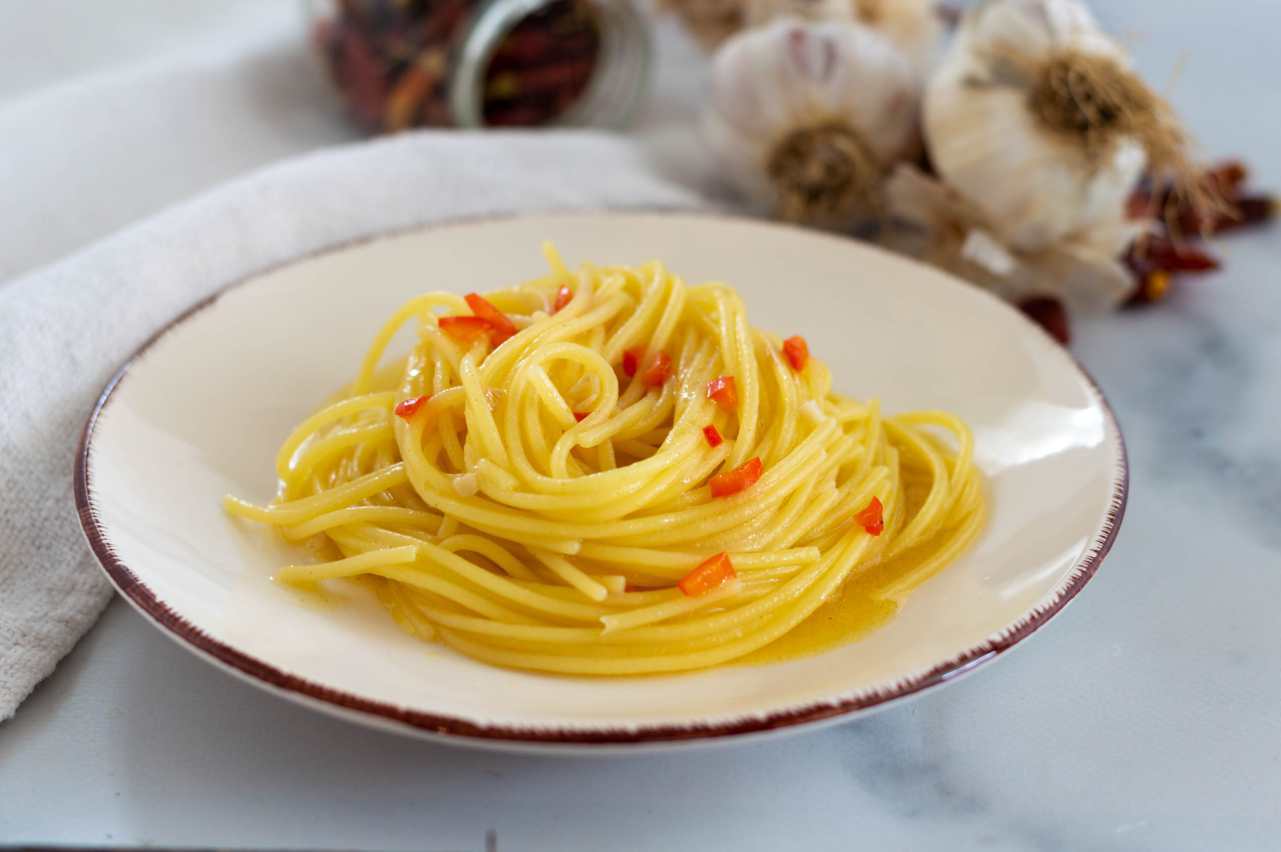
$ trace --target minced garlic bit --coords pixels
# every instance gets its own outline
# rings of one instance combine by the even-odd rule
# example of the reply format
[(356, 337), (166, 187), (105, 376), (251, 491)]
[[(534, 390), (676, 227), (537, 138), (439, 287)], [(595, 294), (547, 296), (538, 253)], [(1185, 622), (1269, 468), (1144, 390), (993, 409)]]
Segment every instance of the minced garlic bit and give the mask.
[(479, 490), (479, 481), (476, 473), (467, 473), (458, 475), (452, 477), (452, 484), (455, 491), (461, 496), (467, 497), (474, 496)]
[(800, 408), (800, 412), (815, 423), (820, 423), (826, 420), (827, 416), (822, 410), (817, 400), (812, 399), (805, 402)]

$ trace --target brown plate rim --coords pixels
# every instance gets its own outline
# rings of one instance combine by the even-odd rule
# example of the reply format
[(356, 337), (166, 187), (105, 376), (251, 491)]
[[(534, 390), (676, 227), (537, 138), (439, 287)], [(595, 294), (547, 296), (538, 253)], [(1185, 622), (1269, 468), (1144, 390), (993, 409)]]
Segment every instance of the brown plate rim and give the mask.
[[(481, 224), (534, 215), (601, 216), (673, 214), (800, 230), (792, 226), (716, 212), (678, 209), (633, 208), (609, 211), (553, 210), (507, 215), (488, 215), (432, 221), (333, 244), (271, 265), (225, 284), (159, 328), (122, 364), (98, 396), (81, 432), (74, 468), (74, 498), (82, 529), (91, 549), (112, 584), (136, 609), (182, 644), (262, 686), (332, 711), (354, 713), (374, 722), (389, 723), (461, 743), (502, 743), (538, 746), (637, 745), (724, 740), (839, 719), (918, 695), (992, 662), (1045, 625), (1071, 601), (1094, 576), (1113, 545), (1126, 511), (1130, 479), (1127, 447), (1115, 413), (1096, 381), (1069, 350), (1063, 351), (1094, 394), (1117, 441), (1116, 474), (1110, 504), (1095, 538), (1054, 596), (993, 637), (947, 661), (890, 685), (836, 701), (825, 701), (725, 722), (646, 725), (589, 729), (529, 727), (479, 724), (458, 717), (429, 713), (366, 698), (292, 675), (209, 635), (172, 610), (118, 557), (93, 509), (91, 459), (95, 426), (133, 366), (162, 339), (215, 303), (222, 295), (277, 269), (373, 241), (431, 229)], [(807, 234), (845, 241), (851, 238), (805, 230)], [(1013, 311), (1043, 334), (1043, 330), (1020, 312)]]

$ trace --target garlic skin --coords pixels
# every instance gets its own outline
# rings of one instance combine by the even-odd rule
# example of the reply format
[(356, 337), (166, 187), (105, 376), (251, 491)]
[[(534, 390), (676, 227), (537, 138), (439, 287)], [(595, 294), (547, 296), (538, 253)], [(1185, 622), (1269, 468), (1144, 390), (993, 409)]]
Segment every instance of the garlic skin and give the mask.
[(711, 95), (703, 119), (704, 136), (726, 178), (753, 205), (791, 220), (835, 227), (848, 225), (878, 211), (880, 185), (892, 164), (919, 151), (917, 124), (919, 89), (914, 67), (886, 38), (858, 24), (833, 22), (816, 24), (784, 18), (761, 29), (746, 31), (727, 42), (714, 58)]
[(745, 27), (750, 28), (762, 27), (778, 19), (790, 17), (810, 21), (837, 21), (857, 23), (884, 36), (907, 57), (916, 70), (920, 80), (924, 81), (936, 59), (944, 27), (933, 0), (745, 0)]
[(884, 35), (904, 53), (916, 69), (920, 79), (924, 81), (937, 60), (944, 29), (943, 22), (934, 0), (847, 0), (850, 4), (856, 21)]
[(854, 11), (850, 0), (745, 0), (745, 27), (751, 29), (764, 27), (777, 20), (785, 18), (818, 22), (825, 21), (841, 21), (849, 23), (854, 21)]
[(1014, 51), (1037, 62), (1069, 51), (1108, 59), (1128, 68), (1127, 54), (1101, 31), (1089, 9), (1076, 0), (985, 0), (967, 13), (950, 48), (927, 87), (924, 102), (924, 132), (932, 163), (943, 180), (977, 210), (999, 241), (1016, 252), (1040, 252), (1069, 240), (1107, 258), (1120, 255), (1134, 234), (1125, 221), (1125, 201), (1148, 163), (1143, 144), (1131, 136), (1118, 137), (1102, 157), (1047, 131), (1029, 106), (1028, 80), (1013, 79), (1003, 57)]

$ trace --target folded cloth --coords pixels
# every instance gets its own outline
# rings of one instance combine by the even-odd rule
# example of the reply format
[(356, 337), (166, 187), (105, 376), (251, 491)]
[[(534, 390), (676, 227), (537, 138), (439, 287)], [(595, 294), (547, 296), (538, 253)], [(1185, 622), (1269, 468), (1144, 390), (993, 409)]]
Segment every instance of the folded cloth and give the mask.
[(423, 132), (317, 153), (258, 172), (146, 221), (58, 263), (0, 287), (0, 549), (0, 720), (6, 719), (93, 623), (110, 597), (110, 589), (84, 543), (73, 504), (72, 469), (79, 433), (94, 399), (113, 371), (156, 328), (224, 283), (325, 246), (422, 223), (491, 213), (615, 207), (692, 208), (700, 203), (695, 193), (657, 175), (641, 148), (621, 137), (600, 132), (494, 133)]

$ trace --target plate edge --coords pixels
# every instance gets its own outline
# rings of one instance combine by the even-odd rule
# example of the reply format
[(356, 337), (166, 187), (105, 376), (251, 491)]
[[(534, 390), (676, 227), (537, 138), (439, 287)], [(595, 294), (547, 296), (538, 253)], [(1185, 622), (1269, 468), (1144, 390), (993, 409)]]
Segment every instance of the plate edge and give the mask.
[[(292, 675), (215, 639), (171, 609), (118, 557), (93, 509), (91, 472), (92, 440), (95, 426), (132, 367), (165, 336), (218, 301), (226, 293), (276, 269), (363, 244), (436, 228), (471, 225), (539, 215), (610, 216), (673, 214), (797, 231), (812, 236), (856, 242), (860, 248), (886, 252), (881, 248), (848, 238), (715, 211), (659, 208), (630, 208), (621, 210), (555, 210), (440, 220), (338, 242), (259, 269), (218, 288), (159, 328), (128, 357), (99, 394), (81, 432), (75, 459), (73, 486), (76, 509), (85, 539), (110, 582), (134, 607), (178, 641), (251, 680), (309, 703), (315, 702), (343, 713), (370, 717), (382, 727), (389, 722), (456, 741), (479, 745), (483, 742), (555, 746), (590, 745), (640, 745), (715, 740), (764, 733), (848, 716), (923, 693), (991, 662), (1051, 621), (1088, 584), (1113, 546), (1125, 514), (1129, 492), (1128, 451), (1115, 412), (1093, 377), (1069, 350), (1059, 349), (1089, 388), (1103, 412), (1115, 443), (1115, 478), (1109, 505), (1095, 538), (1064, 581), (1019, 620), (955, 657), (883, 687), (877, 687), (848, 696), (721, 722), (564, 729), (481, 724), (457, 717), (429, 713), (365, 698)], [(1041, 332), (1045, 332), (1023, 314), (980, 288), (974, 288)]]

